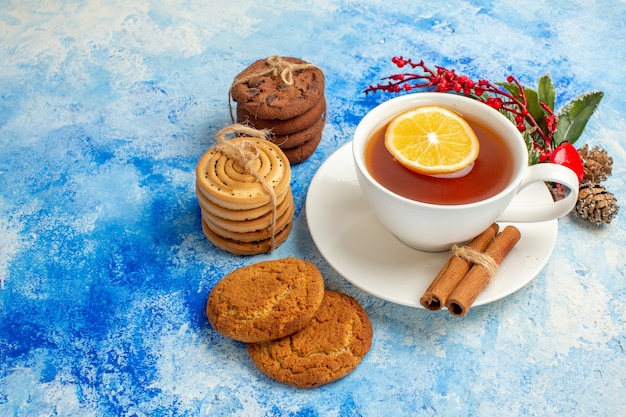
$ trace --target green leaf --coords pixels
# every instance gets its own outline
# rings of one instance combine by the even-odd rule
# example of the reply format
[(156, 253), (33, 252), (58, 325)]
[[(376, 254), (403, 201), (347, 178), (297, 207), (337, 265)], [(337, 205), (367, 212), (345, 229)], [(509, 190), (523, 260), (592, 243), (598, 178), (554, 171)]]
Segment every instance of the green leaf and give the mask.
[(503, 88), (509, 92), (512, 95), (519, 98), (520, 90), (516, 83), (507, 83), (501, 82), (499, 83), (494, 83), (497, 85)]
[(547, 105), (550, 109), (554, 111), (555, 102), (556, 96), (555, 88), (551, 79), (550, 74), (546, 74), (540, 78), (538, 85), (538, 98), (539, 102), (542, 102)]
[[(527, 103), (527, 109), (532, 117), (539, 123), (545, 118), (545, 113), (539, 104), (538, 93), (530, 88), (524, 87), (524, 92), (526, 97)], [(513, 83), (495, 83), (506, 90), (512, 95), (522, 101), (520, 97), (521, 91), (517, 84)]]
[(578, 96), (561, 108), (558, 113), (558, 122), (557, 129), (554, 136), (554, 147), (566, 141), (572, 144), (578, 139), (584, 130), (587, 123), (590, 118), (595, 111), (603, 97), (603, 92), (599, 91), (591, 91)]
[(527, 101), (527, 109), (531, 115), (540, 126), (544, 129), (544, 120), (546, 115), (545, 111), (541, 108), (539, 98), (539, 94), (534, 90), (528, 88), (524, 88)]

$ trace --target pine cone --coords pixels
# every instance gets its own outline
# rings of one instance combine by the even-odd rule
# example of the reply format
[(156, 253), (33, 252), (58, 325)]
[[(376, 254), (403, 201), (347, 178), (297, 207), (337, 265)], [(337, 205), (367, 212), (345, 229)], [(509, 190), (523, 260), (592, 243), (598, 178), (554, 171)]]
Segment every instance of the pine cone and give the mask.
[(586, 143), (578, 152), (584, 164), (584, 175), (583, 180), (589, 180), (596, 183), (599, 183), (607, 179), (607, 177), (611, 175), (612, 169), (613, 159), (608, 155), (606, 151), (595, 145), (590, 151)]
[(596, 184), (589, 180), (583, 180), (579, 186), (578, 200), (573, 211), (575, 215), (590, 222), (596, 226), (600, 226), (603, 224), (608, 224), (617, 214), (619, 207), (613, 194), (606, 190), (604, 186)]
[(552, 197), (554, 201), (558, 201), (563, 199), (565, 195), (564, 189), (562, 185), (557, 183), (547, 183), (549, 186), (549, 190), (551, 193)]

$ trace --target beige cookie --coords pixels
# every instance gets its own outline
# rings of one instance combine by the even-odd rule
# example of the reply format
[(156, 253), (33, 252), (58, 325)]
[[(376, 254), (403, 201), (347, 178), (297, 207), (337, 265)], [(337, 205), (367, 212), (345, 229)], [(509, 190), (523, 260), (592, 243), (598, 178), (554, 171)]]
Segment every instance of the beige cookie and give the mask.
[(249, 344), (248, 351), (253, 362), (266, 375), (278, 381), (298, 387), (314, 387), (340, 379), (354, 370), (370, 349), (373, 336), (373, 330), (365, 310), (352, 298), (343, 294), (327, 290), (319, 310), (305, 328), (293, 334), (273, 341)]
[[(213, 214), (221, 218), (234, 221), (244, 221), (258, 218), (265, 215), (272, 210), (272, 204), (271, 202), (267, 204), (253, 209), (239, 210), (228, 209), (220, 206), (214, 203), (207, 198), (199, 187), (196, 187), (196, 193), (201, 209)], [(287, 194), (291, 194), (291, 189), (287, 188), (282, 194), (276, 196), (277, 205), (284, 204)]]
[(220, 146), (214, 146), (201, 157), (196, 167), (196, 184), (206, 198), (215, 204), (228, 209), (237, 210), (245, 210), (257, 208), (271, 202), (271, 195), (265, 187), (264, 183), (273, 190), (275, 195), (283, 193), (289, 186), (291, 175), (290, 162), (278, 146), (267, 140), (255, 138), (238, 138), (228, 141), (234, 144), (244, 141), (248, 141), (256, 146), (257, 157), (253, 160), (252, 169), (263, 182), (251, 174), (246, 173), (240, 165), (221, 151)]
[(277, 230), (272, 243), (271, 236), (264, 240), (253, 242), (243, 242), (222, 237), (213, 232), (203, 219), (202, 224), (203, 233), (212, 244), (220, 249), (227, 251), (235, 255), (247, 256), (260, 254), (269, 252), (277, 248), (286, 241), (292, 228), (292, 222), (288, 223), (282, 230)]
[[(243, 221), (226, 219), (209, 210), (206, 203), (202, 198), (198, 198), (203, 217), (205, 217), (210, 225), (214, 225), (221, 229), (237, 233), (245, 233), (258, 231), (269, 228), (271, 226), (273, 219), (272, 206), (268, 207), (268, 211), (256, 218), (244, 220)], [(293, 214), (293, 198), (291, 193), (287, 193), (284, 199), (276, 207), (276, 223), (280, 218), (282, 222), (291, 221)], [(285, 215), (289, 210), (291, 213), (288, 217)], [(224, 234), (218, 233), (224, 236)]]
[(255, 342), (273, 340), (293, 333), (305, 327), (321, 305), (324, 294), (324, 282), (321, 274), (315, 265), (309, 262), (294, 258), (287, 258), (278, 260), (266, 261), (240, 268), (227, 275), (215, 285), (208, 297), (206, 308), (207, 317), (215, 330), (227, 337), (244, 342)]
[(234, 225), (229, 224), (229, 229), (222, 227), (223, 220), (204, 212), (202, 214), (202, 219), (211, 230), (214, 233), (224, 238), (241, 242), (255, 242), (265, 240), (272, 237), (272, 229), (277, 235), (287, 224), (292, 222), (294, 210), (292, 203), (283, 214), (276, 218), (276, 222), (272, 228), (271, 215), (266, 226), (260, 229), (253, 227), (246, 227), (250, 221), (239, 222), (241, 226), (238, 231), (233, 231)]

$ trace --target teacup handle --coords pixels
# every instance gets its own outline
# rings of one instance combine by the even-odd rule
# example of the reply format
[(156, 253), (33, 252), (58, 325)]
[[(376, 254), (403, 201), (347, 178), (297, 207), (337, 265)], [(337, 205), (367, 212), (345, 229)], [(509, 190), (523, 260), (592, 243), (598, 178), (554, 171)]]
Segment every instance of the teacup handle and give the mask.
[(569, 213), (574, 207), (577, 200), (579, 183), (577, 175), (569, 168), (557, 164), (549, 163), (542, 163), (528, 167), (527, 173), (518, 190), (518, 193), (527, 186), (536, 182), (552, 182), (559, 183), (568, 188), (569, 191), (564, 198), (556, 202), (540, 203), (529, 205), (511, 205), (499, 216), (498, 221), (507, 222), (518, 222), (522, 223), (548, 221), (556, 219)]

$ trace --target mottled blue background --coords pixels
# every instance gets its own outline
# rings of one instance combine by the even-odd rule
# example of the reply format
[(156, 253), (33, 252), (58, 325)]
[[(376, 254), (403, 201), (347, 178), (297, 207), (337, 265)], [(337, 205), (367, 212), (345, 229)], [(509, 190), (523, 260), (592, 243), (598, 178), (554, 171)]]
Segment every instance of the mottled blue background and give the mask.
[[(625, 228), (622, 214), (604, 228), (591, 227), (569, 216), (560, 220), (557, 247), (545, 269), (525, 288), (498, 302), (473, 309), (466, 319), (394, 305), (357, 290), (329, 267), (311, 240), (303, 210), (308, 185), (320, 163), (349, 138), (363, 114), (390, 96), (362, 94), (363, 88), (394, 71), (390, 56), (399, 55), (447, 66), (474, 77), (502, 81), (511, 73), (532, 87), (548, 71), (557, 85), (557, 108), (581, 92), (603, 90), (606, 96), (580, 141), (605, 148), (614, 159), (614, 174), (605, 184), (624, 205), (625, 121), (626, 2), (575, 0), (498, 2), (487, 0), (452, 0), (448, 2), (304, 0), (299, 2), (267, 1), (40, 1), (0, 0), (0, 416), (274, 416), (607, 415), (623, 415), (626, 408), (626, 339)], [(256, 59), (276, 54), (300, 57), (320, 66), (326, 73), (329, 116), (322, 143), (310, 160), (293, 168), (292, 185), (296, 207), (295, 226), (287, 242), (269, 256), (237, 257), (214, 249), (202, 235), (194, 185), (194, 166), (219, 129), (229, 124), (227, 93), (234, 76)], [(366, 309), (376, 331), (371, 351), (356, 371), (338, 382), (312, 390), (297, 390), (267, 379), (250, 363), (244, 346), (214, 333), (202, 312), (208, 292), (223, 275), (244, 264), (293, 255), (316, 263), (324, 274), (327, 287), (353, 295)]]

